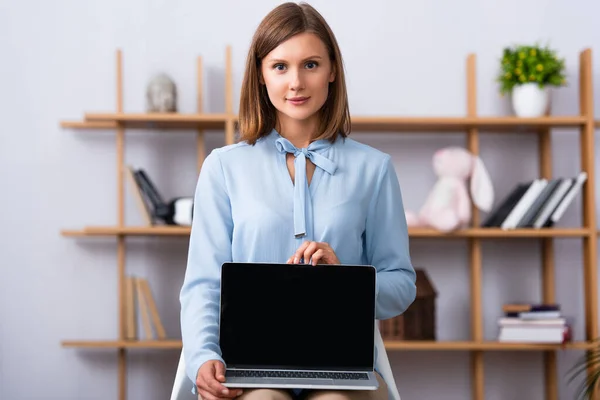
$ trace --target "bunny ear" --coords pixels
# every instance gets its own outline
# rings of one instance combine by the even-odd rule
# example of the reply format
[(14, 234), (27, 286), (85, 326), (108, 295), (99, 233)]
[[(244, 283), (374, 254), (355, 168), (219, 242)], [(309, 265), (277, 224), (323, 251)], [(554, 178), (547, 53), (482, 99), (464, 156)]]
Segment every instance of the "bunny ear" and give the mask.
[(473, 167), (470, 184), (471, 188), (471, 196), (476, 206), (481, 210), (488, 212), (491, 210), (494, 198), (494, 193), (492, 183), (487, 170), (479, 156), (473, 156), (474, 158)]

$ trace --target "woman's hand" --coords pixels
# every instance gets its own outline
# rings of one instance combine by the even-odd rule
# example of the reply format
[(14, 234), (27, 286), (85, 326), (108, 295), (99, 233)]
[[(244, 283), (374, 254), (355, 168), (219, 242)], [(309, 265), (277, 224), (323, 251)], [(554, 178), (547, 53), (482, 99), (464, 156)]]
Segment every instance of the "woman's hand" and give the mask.
[(237, 389), (230, 389), (221, 384), (225, 381), (225, 368), (223, 362), (216, 360), (209, 360), (200, 367), (197, 374), (196, 382), (197, 390), (198, 388), (199, 399), (207, 400), (231, 399), (241, 395), (243, 390)]
[(299, 247), (293, 256), (288, 259), (287, 264), (299, 264), (302, 258), (305, 264), (311, 263), (314, 267), (318, 264), (341, 264), (335, 253), (328, 243), (322, 242), (306, 241)]

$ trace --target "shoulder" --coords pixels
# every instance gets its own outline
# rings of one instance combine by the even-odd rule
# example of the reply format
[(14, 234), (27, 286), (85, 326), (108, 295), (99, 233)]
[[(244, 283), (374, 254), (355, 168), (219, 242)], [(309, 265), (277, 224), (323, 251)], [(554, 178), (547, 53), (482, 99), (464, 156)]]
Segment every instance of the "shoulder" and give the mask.
[(370, 158), (381, 160), (386, 159), (390, 157), (390, 155), (378, 149), (363, 143), (357, 141), (349, 137), (344, 138), (346, 139), (340, 139), (339, 141), (341, 145), (345, 150), (354, 152), (358, 154), (363, 155)]
[(251, 145), (246, 142), (241, 142), (213, 149), (206, 158), (205, 162), (217, 162), (224, 166), (228, 166), (245, 163), (247, 159), (256, 156), (259, 152), (264, 151), (264, 144), (259, 140), (255, 145)]
[(227, 145), (222, 147), (216, 148), (211, 151), (211, 155), (220, 158), (234, 157), (248, 150), (252, 146), (245, 142), (240, 142), (235, 144)]
[(347, 138), (338, 140), (338, 145), (345, 160), (354, 164), (358, 163), (363, 168), (373, 169), (374, 171), (379, 172), (386, 169), (391, 163), (391, 157), (388, 153), (368, 145), (347, 137)]
[(275, 151), (275, 147), (270, 148), (265, 140), (259, 140), (253, 146), (245, 141), (216, 148), (209, 153), (203, 162), (201, 172), (218, 175), (223, 181), (231, 185), (240, 177), (244, 177), (244, 179), (249, 179), (253, 176), (263, 176), (264, 166), (269, 158), (267, 153)]

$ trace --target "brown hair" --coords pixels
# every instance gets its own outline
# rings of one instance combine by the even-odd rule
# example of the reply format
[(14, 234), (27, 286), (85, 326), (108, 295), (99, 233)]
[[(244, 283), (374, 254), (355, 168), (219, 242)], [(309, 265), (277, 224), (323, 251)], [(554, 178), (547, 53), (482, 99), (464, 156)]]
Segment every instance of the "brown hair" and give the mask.
[(346, 137), (350, 131), (350, 119), (342, 56), (335, 37), (329, 26), (322, 16), (311, 6), (305, 3), (297, 4), (290, 2), (279, 5), (274, 9), (263, 19), (253, 37), (247, 58), (240, 99), (239, 116), (239, 128), (242, 140), (254, 145), (259, 138), (268, 134), (276, 127), (276, 110), (269, 99), (266, 87), (260, 83), (260, 69), (263, 58), (280, 44), (295, 35), (306, 32), (313, 33), (320, 38), (327, 48), (335, 76), (335, 80), (329, 84), (329, 93), (326, 101), (320, 111), (321, 119), (318, 136), (313, 139), (328, 139), (334, 142), (338, 135)]

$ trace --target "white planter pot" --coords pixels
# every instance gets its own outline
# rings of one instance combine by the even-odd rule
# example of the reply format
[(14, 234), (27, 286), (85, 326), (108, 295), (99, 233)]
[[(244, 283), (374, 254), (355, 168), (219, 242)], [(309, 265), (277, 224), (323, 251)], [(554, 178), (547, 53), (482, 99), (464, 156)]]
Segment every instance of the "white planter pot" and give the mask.
[(539, 87), (537, 83), (526, 83), (524, 84), (514, 86), (512, 90), (512, 104), (515, 114), (520, 117), (540, 117), (545, 115), (549, 109), (550, 101), (550, 88), (546, 86), (542, 88)]

